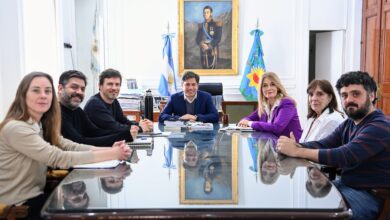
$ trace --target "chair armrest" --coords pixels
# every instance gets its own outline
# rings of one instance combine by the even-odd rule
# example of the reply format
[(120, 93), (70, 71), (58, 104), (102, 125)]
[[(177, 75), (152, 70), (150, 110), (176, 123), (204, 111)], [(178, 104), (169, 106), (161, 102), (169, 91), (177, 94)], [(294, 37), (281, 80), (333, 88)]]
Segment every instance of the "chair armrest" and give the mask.
[(24, 205), (18, 206), (11, 206), (1, 203), (0, 204), (0, 219), (9, 219), (24, 218), (28, 216), (28, 211), (29, 207)]

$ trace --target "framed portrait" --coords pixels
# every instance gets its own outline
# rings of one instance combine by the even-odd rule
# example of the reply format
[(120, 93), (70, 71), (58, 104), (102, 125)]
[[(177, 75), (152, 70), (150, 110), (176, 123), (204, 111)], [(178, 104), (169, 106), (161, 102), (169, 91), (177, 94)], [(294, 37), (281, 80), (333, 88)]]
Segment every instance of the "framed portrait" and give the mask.
[(183, 162), (185, 156), (181, 156), (179, 160), (183, 166), (179, 166), (180, 184), (180, 204), (238, 204), (237, 183), (237, 177), (238, 161), (237, 157), (238, 141), (238, 134), (233, 134), (232, 136), (228, 135), (224, 132), (219, 132), (216, 138), (217, 143), (207, 148), (198, 149), (198, 158), (197, 165), (193, 167), (185, 166)]
[(203, 0), (179, 0), (179, 74), (181, 75), (186, 71), (193, 71), (200, 75), (234, 75), (238, 74), (237, 42), (238, 34), (238, 0), (215, 0), (211, 1)]

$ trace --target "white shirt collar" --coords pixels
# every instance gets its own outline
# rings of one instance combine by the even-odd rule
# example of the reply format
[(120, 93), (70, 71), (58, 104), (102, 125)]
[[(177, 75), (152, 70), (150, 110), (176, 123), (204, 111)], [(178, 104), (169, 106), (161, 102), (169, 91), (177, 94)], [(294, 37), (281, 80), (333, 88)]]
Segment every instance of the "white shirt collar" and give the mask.
[(185, 100), (189, 103), (191, 103), (195, 101), (197, 97), (197, 92), (195, 95), (192, 101), (189, 99), (188, 98), (183, 92), (184, 96), (184, 100)]

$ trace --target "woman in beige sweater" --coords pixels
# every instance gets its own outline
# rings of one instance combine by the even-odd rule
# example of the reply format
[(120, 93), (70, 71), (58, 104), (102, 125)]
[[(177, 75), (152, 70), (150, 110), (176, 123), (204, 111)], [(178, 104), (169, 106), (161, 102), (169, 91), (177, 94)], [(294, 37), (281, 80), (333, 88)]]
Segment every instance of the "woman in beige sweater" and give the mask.
[(32, 72), (23, 78), (17, 90), (16, 96), (5, 118), (0, 124), (0, 203), (11, 205), (27, 204), (30, 208), (29, 218), (40, 218), (39, 213), (42, 205), (46, 198), (43, 191), (46, 181), (46, 175), (47, 167), (69, 168), (74, 165), (117, 159), (122, 160), (127, 159), (131, 153), (129, 147), (122, 141), (114, 143), (112, 147), (103, 148), (75, 143), (60, 136), (61, 118), (59, 105), (55, 94), (52, 77), (46, 73), (36, 72)]

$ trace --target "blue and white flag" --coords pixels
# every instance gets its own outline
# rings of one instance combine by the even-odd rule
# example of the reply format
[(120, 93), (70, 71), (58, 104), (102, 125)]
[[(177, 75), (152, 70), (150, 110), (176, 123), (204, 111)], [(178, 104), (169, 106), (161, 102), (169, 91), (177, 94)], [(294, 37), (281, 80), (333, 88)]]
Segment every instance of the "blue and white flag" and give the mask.
[(101, 70), (101, 64), (103, 60), (103, 54), (101, 50), (104, 47), (100, 44), (102, 44), (103, 34), (103, 27), (102, 16), (98, 2), (96, 2), (96, 6), (95, 10), (93, 27), (92, 32), (91, 54), (91, 60), (90, 67), (93, 77), (93, 93), (97, 93), (97, 85), (98, 75), (100, 74)]
[(174, 36), (174, 34), (165, 34), (167, 35), (163, 35), (164, 43), (163, 53), (163, 57), (165, 68), (161, 75), (160, 80), (159, 86), (158, 90), (159, 90), (161, 96), (169, 96), (177, 92), (176, 80), (173, 62), (172, 55), (171, 44), (171, 40)]

